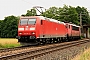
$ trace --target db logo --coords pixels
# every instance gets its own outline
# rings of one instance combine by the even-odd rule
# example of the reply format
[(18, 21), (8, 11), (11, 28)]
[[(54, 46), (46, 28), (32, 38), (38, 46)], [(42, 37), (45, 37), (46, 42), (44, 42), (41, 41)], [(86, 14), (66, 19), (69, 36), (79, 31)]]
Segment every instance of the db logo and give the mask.
[(28, 30), (28, 28), (25, 28), (25, 30)]

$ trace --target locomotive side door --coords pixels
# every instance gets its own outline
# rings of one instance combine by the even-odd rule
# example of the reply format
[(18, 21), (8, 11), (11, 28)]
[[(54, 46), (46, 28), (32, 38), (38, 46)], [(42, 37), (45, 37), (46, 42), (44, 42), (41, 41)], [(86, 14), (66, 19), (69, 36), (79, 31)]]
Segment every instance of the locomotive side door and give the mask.
[(44, 37), (44, 28), (45, 30), (44, 25), (44, 20), (41, 20), (41, 24), (40, 33), (40, 37)]
[(71, 30), (71, 25), (67, 24), (67, 26), (68, 36), (71, 36), (71, 32), (72, 28)]

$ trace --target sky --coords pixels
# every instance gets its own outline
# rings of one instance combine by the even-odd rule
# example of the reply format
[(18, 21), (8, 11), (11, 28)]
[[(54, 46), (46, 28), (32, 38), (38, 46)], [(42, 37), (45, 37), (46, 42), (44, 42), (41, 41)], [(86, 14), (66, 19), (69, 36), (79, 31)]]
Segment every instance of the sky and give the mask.
[(37, 6), (41, 6), (47, 9), (50, 7), (54, 6), (59, 7), (63, 7), (64, 5), (64, 4), (69, 6), (69, 5), (74, 7), (79, 6), (87, 8), (87, 10), (90, 10), (90, 0), (0, 0), (0, 20), (3, 20), (5, 17), (13, 15), (15, 16), (19, 16), (23, 14), (26, 14), (27, 10), (30, 10), (32, 7)]

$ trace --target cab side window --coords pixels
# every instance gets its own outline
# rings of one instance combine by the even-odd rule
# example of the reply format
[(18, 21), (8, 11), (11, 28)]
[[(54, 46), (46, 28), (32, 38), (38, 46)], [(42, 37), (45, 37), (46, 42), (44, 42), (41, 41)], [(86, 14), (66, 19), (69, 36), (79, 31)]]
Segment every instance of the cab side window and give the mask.
[(70, 25), (66, 25), (66, 28), (70, 29)]
[(68, 25), (64, 26), (67, 28), (68, 28)]
[(70, 26), (69, 24), (69, 28), (70, 30)]
[(43, 20), (41, 20), (41, 25), (43, 25)]

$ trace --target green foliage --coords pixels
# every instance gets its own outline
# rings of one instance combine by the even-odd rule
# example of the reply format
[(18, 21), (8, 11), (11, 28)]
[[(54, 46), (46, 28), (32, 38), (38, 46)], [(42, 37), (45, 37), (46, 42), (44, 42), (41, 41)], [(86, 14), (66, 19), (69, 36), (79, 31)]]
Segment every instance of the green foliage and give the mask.
[(0, 26), (1, 26), (1, 31), (0, 29), (1, 33), (0, 36), (3, 38), (15, 38), (17, 35), (17, 31), (18, 25), (17, 27), (18, 23), (18, 19), (19, 21), (18, 17), (12, 16), (7, 16), (9, 17), (5, 17), (4, 21), (3, 19)]
[[(42, 14), (41, 15), (46, 17), (55, 19), (60, 21), (64, 21), (71, 22), (75, 24), (80, 25), (80, 14), (82, 11), (82, 21), (83, 25), (88, 24), (89, 24), (90, 20), (90, 17), (88, 12), (86, 8), (78, 6), (77, 7), (67, 6), (65, 4), (63, 8), (59, 7), (60, 8), (55, 7), (51, 7), (46, 11)], [(83, 16), (83, 14), (84, 14), (84, 15)]]
[(56, 7), (50, 7), (47, 11), (40, 15), (50, 18), (56, 18), (56, 15), (58, 11), (58, 8)]
[(0, 37), (1, 37), (2, 25), (3, 20), (0, 20)]
[(63, 8), (60, 8), (62, 12), (60, 15), (61, 15), (60, 19), (63, 19), (60, 21), (66, 21), (71, 22), (75, 24), (78, 24), (78, 15), (76, 11), (75, 7), (69, 6), (69, 7), (65, 5)]
[(35, 9), (31, 9), (26, 11), (28, 12), (25, 14), (20, 15), (22, 16), (33, 16), (37, 15), (36, 10)]
[[(81, 13), (82, 19), (82, 23), (83, 25), (90, 24), (90, 17), (88, 12), (86, 8), (84, 7), (77, 6), (76, 8), (77, 14), (78, 12), (78, 17), (81, 17), (80, 16), (80, 12)], [(79, 19), (80, 22), (80, 18)]]
[(69, 7), (65, 5), (64, 6), (63, 8), (59, 7), (60, 8), (54, 7), (50, 7), (47, 11), (42, 14), (43, 16), (51, 18), (62, 21), (66, 21), (71, 22), (77, 24), (78, 24), (78, 14), (75, 8), (76, 7), (69, 6)]
[(5, 45), (1, 44), (0, 45), (0, 49), (5, 48), (12, 48), (20, 46), (20, 44), (3, 44)]

